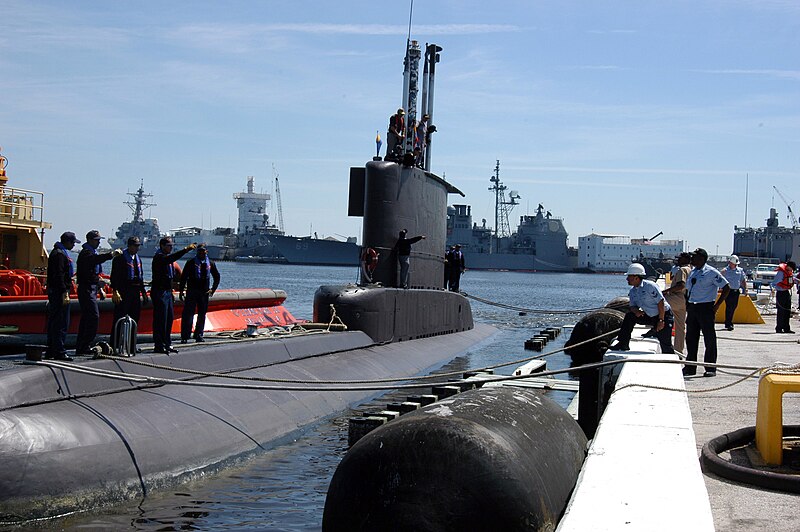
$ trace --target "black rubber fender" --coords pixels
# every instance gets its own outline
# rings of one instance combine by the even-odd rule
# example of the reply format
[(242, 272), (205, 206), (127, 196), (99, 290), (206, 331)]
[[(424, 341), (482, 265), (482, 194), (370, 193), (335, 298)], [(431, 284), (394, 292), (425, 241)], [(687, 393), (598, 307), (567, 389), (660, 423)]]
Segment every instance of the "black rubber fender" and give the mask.
[(400, 417), (363, 437), (347, 453), (334, 474), (327, 494), (322, 523), (322, 531), (389, 530), (503, 530), (554, 530), (568, 502), (584, 460), (587, 441), (580, 428), (567, 412), (539, 391), (526, 389), (490, 388), (465, 392)]
[(565, 353), (572, 357), (573, 361), (581, 363), (597, 361), (601, 360), (603, 355), (608, 348), (616, 334), (612, 335), (575, 347), (571, 346), (599, 336), (605, 333), (618, 329), (621, 325), (625, 314), (621, 311), (609, 308), (604, 308), (585, 314), (574, 326), (569, 338), (565, 344)]
[[(795, 493), (800, 493), (800, 476), (779, 473), (771, 471), (745, 467), (724, 460), (718, 455), (722, 452), (752, 443), (755, 439), (755, 426), (738, 429), (733, 432), (721, 435), (709, 441), (703, 446), (700, 459), (703, 470), (733, 481), (779, 491)], [(800, 437), (800, 425), (784, 425), (783, 430), (783, 436)]]

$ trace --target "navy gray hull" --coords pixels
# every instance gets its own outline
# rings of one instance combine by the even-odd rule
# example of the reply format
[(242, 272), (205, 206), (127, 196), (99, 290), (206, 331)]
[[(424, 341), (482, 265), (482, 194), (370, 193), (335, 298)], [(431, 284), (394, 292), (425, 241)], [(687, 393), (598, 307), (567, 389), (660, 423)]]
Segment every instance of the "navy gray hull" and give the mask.
[(356, 243), (324, 239), (318, 239), (307, 237), (297, 237), (281, 235), (271, 235), (269, 238), (278, 254), (282, 256), (288, 264), (338, 266), (357, 266), (359, 262), (360, 248)]
[[(377, 394), (370, 391), (274, 391), (235, 389), (214, 389), (176, 385), (144, 385), (45, 367), (21, 367), (0, 373), (0, 452), (4, 462), (0, 474), (0, 511), (5, 517), (30, 518), (56, 514), (133, 497), (216, 470), (291, 437), (303, 427)], [(270, 378), (317, 380), (373, 379), (420, 374), (447, 361), (494, 332), (491, 327), (483, 326), (457, 334), (377, 347), (363, 332), (330, 333), (278, 340), (245, 341), (190, 349), (169, 357), (162, 355), (135, 359), (176, 367)], [(177, 379), (187, 379), (185, 373), (95, 359), (80, 366)], [(229, 378), (192, 376), (188, 378), (205, 382), (232, 382)]]

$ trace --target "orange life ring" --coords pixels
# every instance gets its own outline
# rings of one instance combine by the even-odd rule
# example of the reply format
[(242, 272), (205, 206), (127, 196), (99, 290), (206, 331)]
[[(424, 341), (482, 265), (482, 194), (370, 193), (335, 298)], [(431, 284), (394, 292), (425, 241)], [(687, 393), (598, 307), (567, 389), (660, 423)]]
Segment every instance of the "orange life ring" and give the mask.
[(373, 248), (369, 247), (364, 250), (362, 254), (361, 261), (365, 269), (366, 270), (371, 273), (376, 269), (378, 261), (378, 252)]

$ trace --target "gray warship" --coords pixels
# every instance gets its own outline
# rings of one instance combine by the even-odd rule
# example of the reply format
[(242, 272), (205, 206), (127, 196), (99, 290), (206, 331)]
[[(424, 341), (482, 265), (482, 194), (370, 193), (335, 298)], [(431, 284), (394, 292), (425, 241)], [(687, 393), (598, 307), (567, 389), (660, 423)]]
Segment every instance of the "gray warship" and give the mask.
[(160, 231), (157, 218), (144, 218), (144, 208), (157, 206), (148, 200), (154, 196), (145, 192), (142, 181), (138, 190), (134, 193), (126, 193), (133, 199), (124, 202), (133, 211), (133, 218), (121, 224), (115, 232), (114, 237), (108, 239), (108, 243), (111, 248), (126, 248), (128, 238), (132, 236), (138, 236), (141, 240), (142, 245), (139, 252), (140, 257), (152, 257), (158, 247), (160, 238), (164, 236)]
[(576, 265), (576, 258), (567, 245), (568, 234), (562, 219), (554, 216), (539, 203), (535, 215), (521, 215), (516, 231), (510, 232), (509, 217), (521, 196), (512, 189), (506, 198), (507, 187), (499, 179), (499, 159), (490, 180), (492, 186), (488, 189), (495, 194), (495, 229), (487, 227), (485, 218), (480, 226), (472, 220), (471, 205), (456, 204), (448, 208), (447, 227), (447, 246), (461, 244), (467, 269), (490, 270), (562, 272), (572, 272)]

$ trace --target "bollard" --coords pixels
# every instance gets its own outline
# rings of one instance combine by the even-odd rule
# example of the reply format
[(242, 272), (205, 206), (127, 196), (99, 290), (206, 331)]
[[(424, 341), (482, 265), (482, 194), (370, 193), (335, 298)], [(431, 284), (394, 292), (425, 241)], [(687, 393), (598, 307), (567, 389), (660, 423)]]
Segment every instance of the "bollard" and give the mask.
[(436, 395), (428, 394), (425, 395), (412, 395), (407, 397), (407, 401), (412, 402), (420, 403), (422, 406), (426, 406), (435, 402), (439, 399)]
[(460, 392), (460, 388), (456, 386), (436, 386), (432, 388), (432, 393), (437, 396), (439, 400), (452, 396)]
[(387, 422), (386, 418), (374, 416), (368, 417), (350, 418), (349, 422), (348, 441), (348, 446), (351, 447), (360, 439), (373, 430), (379, 427)]
[(405, 401), (407, 402), (396, 402), (387, 404), (387, 409), (391, 411), (398, 411), (402, 415), (411, 412), (420, 408), (421, 407), (420, 403)]

